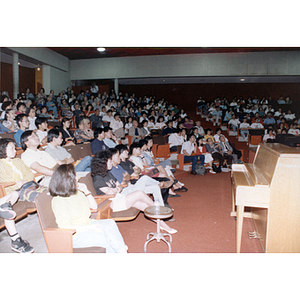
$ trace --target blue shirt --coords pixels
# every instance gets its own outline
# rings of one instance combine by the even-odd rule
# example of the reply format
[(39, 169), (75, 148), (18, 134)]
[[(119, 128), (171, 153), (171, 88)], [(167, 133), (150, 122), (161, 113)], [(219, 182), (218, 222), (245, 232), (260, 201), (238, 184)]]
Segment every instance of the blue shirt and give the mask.
[(274, 118), (273, 117), (271, 118), (266, 118), (263, 123), (267, 125), (270, 125), (271, 123), (271, 125), (276, 123)]
[(97, 139), (94, 139), (91, 143), (91, 149), (93, 154), (95, 154), (100, 150), (105, 150), (109, 148), (104, 142)]
[(14, 138), (16, 142), (18, 147), (21, 147), (20, 140), (21, 136), (24, 131), (20, 129), (14, 134)]
[(116, 166), (118, 167), (114, 167), (114, 165), (111, 170), (109, 172), (116, 178), (119, 183), (122, 183), (123, 181), (123, 174), (127, 172), (119, 165)]

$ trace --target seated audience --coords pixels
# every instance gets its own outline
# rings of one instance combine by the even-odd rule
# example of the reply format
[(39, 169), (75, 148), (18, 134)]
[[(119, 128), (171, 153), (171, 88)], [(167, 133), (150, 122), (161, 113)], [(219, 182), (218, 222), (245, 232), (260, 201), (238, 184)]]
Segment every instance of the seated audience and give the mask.
[(61, 122), (61, 130), (63, 138), (63, 144), (61, 145), (67, 145), (65, 144), (71, 145), (75, 145), (77, 142), (76, 138), (74, 137), (73, 132), (69, 129), (70, 127), (70, 120), (66, 118), (63, 118)]
[(50, 182), (49, 189), (50, 194), (53, 198), (51, 203), (53, 212), (55, 216), (56, 222), (59, 228), (67, 229), (69, 228), (76, 229), (76, 233), (72, 236), (73, 248), (94, 247), (102, 247), (106, 249), (106, 253), (127, 253), (128, 248), (125, 244), (123, 239), (114, 220), (110, 219), (98, 220), (94, 220), (90, 219), (91, 213), (91, 209), (97, 209), (97, 203), (85, 185), (77, 182), (76, 173), (73, 164), (63, 164), (56, 169)]
[(36, 178), (37, 182), (44, 186), (48, 186), (50, 181), (50, 176), (52, 176), (54, 168), (58, 165), (55, 159), (51, 157), (48, 153), (44, 151), (38, 150), (40, 144), (39, 139), (36, 133), (29, 130), (24, 132), (21, 136), (21, 141), (20, 139), (21, 146), (24, 151), (21, 155), (21, 158), (24, 162), (34, 173), (38, 173), (43, 175)]
[(132, 123), (132, 127), (129, 128), (128, 135), (131, 136), (132, 136), (132, 142), (137, 142), (141, 139), (143, 138), (143, 133), (141, 129), (141, 128), (138, 127), (138, 122), (137, 120), (133, 120)]
[(109, 147), (105, 144), (103, 140), (105, 136), (104, 129), (102, 128), (96, 128), (94, 132), (94, 139), (91, 143), (91, 149), (94, 156), (98, 151), (103, 150), (109, 149)]
[(18, 147), (21, 147), (20, 138), (21, 140), (21, 135), (27, 130), (29, 126), (29, 122), (28, 117), (24, 114), (20, 114), (16, 117), (16, 121), (18, 125), (18, 130), (14, 135), (14, 140), (15, 140)]
[(3, 123), (2, 123), (4, 127), (5, 127), (11, 131), (9, 132), (17, 132), (19, 128), (16, 120), (16, 116), (15, 112), (11, 107), (10, 109), (6, 109)]
[(188, 141), (183, 143), (181, 151), (181, 154), (184, 154), (184, 162), (192, 162), (192, 167), (191, 174), (196, 175), (198, 175), (197, 174), (195, 170), (197, 162), (198, 164), (198, 159), (199, 159), (201, 164), (204, 165), (204, 159), (205, 159), (204, 155), (196, 155), (197, 150), (197, 146), (195, 136), (192, 134), (188, 136)]
[(120, 120), (120, 116), (117, 112), (113, 117), (113, 119), (110, 123), (110, 128), (111, 126), (114, 135), (118, 138), (124, 138), (125, 134), (124, 128), (124, 125), (121, 119)]
[(210, 173), (215, 174), (212, 167), (213, 162), (213, 158), (211, 154), (206, 150), (205, 143), (206, 143), (202, 138), (198, 138), (200, 139), (197, 139), (197, 145), (196, 154), (199, 155), (204, 155), (204, 164), (208, 164), (209, 166), (208, 168)]
[(268, 128), (267, 131), (267, 132), (263, 137), (263, 142), (267, 142), (269, 138), (270, 140), (271, 138), (271, 140), (276, 138), (276, 136), (272, 128)]
[(78, 127), (75, 131), (74, 133), (74, 137), (76, 138), (77, 143), (83, 143), (90, 142), (93, 140), (94, 136), (93, 132), (90, 128), (90, 120), (86, 117), (80, 117), (78, 123)]
[(92, 122), (92, 130), (96, 130), (94, 129), (101, 127), (103, 128), (103, 124), (102, 119), (100, 115), (100, 111), (98, 107), (97, 109), (96, 109), (94, 114), (90, 116), (90, 119), (89, 117), (91, 124)]
[(219, 145), (221, 146), (221, 150), (220, 150), (222, 154), (227, 161), (228, 166), (231, 166), (232, 164), (232, 162), (237, 163), (238, 163), (238, 157), (237, 155), (233, 153), (233, 149), (229, 143), (230, 142), (225, 141), (225, 137), (221, 135)]
[(17, 202), (19, 197), (19, 193), (17, 191), (13, 191), (0, 199), (0, 217), (4, 219), (4, 223), (9, 236), (11, 240), (11, 250), (18, 253), (30, 253), (34, 252), (34, 248), (30, 246), (30, 245), (27, 241), (22, 239), (19, 234), (16, 227), (14, 219), (16, 216), (16, 214), (12, 206)]
[(42, 117), (37, 117), (36, 121), (35, 119), (35, 124), (38, 130), (37, 129), (36, 133), (39, 138), (41, 146), (42, 145), (47, 143), (47, 135), (49, 130), (48, 126), (48, 122), (46, 118)]
[[(108, 150), (104, 150), (98, 152), (94, 157), (92, 161), (92, 170), (91, 174), (93, 179), (93, 183), (97, 194), (117, 195), (111, 199), (112, 201), (111, 206), (114, 211), (121, 211), (129, 209), (130, 207), (134, 207), (142, 211), (144, 211), (147, 207), (155, 205), (154, 204), (150, 197), (146, 195), (146, 193), (142, 191), (135, 191), (126, 195), (122, 193), (123, 189), (119, 183), (112, 174), (108, 171), (112, 169), (113, 164), (111, 158), (111, 152)], [(163, 221), (161, 221), (160, 224), (161, 229), (166, 231), (171, 234), (177, 233), (177, 230), (171, 228)]]
[(112, 129), (109, 127), (105, 127), (104, 130), (104, 137), (103, 141), (108, 148), (114, 148), (117, 144), (118, 143), (117, 139), (113, 134)]
[(182, 146), (184, 142), (184, 139), (181, 134), (182, 133), (182, 129), (174, 129), (174, 131), (173, 133), (169, 135), (168, 140), (169, 145), (171, 153), (172, 152), (177, 151), (177, 146)]
[[(74, 163), (74, 159), (68, 151), (63, 147), (61, 145), (63, 141), (62, 133), (57, 129), (53, 128), (53, 129), (49, 130), (47, 138), (47, 140), (48, 144), (44, 151), (48, 153), (52, 156), (51, 157), (55, 159), (58, 165)], [(79, 163), (75, 166), (75, 171), (78, 172), (90, 172), (91, 170), (90, 164), (91, 164), (92, 157), (90, 156), (85, 156), (85, 157), (81, 159)]]

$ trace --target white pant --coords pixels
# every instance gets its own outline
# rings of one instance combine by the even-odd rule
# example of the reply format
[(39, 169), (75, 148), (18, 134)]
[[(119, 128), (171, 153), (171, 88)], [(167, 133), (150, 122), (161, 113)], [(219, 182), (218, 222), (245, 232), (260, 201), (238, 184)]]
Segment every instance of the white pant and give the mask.
[(127, 195), (130, 193), (138, 190), (143, 191), (147, 194), (152, 194), (154, 198), (154, 201), (157, 205), (164, 206), (164, 202), (162, 196), (160, 187), (158, 186), (159, 182), (146, 175), (143, 175), (135, 184), (131, 184), (127, 187), (122, 190), (121, 194), (123, 194)]

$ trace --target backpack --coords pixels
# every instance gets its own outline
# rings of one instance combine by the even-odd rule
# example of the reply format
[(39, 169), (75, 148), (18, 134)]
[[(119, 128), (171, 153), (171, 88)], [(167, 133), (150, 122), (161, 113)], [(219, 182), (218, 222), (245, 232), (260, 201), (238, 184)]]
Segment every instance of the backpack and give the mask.
[(199, 175), (204, 175), (206, 174), (206, 170), (204, 166), (198, 163), (197, 165), (196, 163), (195, 172)]
[(218, 167), (214, 164), (212, 164), (213, 171), (217, 173), (221, 173), (222, 172), (221, 167), (221, 165), (218, 166)]

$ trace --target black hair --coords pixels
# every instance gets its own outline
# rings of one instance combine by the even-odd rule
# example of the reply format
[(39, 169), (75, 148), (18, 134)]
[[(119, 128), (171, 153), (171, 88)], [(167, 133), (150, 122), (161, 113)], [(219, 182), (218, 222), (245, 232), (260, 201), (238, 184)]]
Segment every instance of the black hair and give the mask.
[(108, 171), (107, 168), (107, 163), (108, 159), (111, 159), (112, 155), (111, 156), (111, 151), (107, 149), (108, 150), (99, 150), (92, 159), (91, 164), (91, 176), (93, 177), (97, 175), (99, 175), (103, 177), (105, 177)]
[(137, 148), (141, 148), (141, 146), (139, 142), (135, 142), (131, 144), (130, 147), (129, 154), (131, 155), (134, 149)]
[(144, 119), (141, 123), (143, 125), (147, 122), (148, 124), (148, 120)]
[(115, 147), (119, 152), (121, 154), (123, 153), (121, 152), (125, 152), (123, 151), (128, 150), (127, 146), (123, 144), (120, 144)]
[(143, 146), (148, 144), (148, 141), (146, 139), (141, 139), (139, 142), (140, 144), (141, 149)]
[(119, 151), (117, 148), (109, 148), (111, 149), (107, 149), (111, 152), (111, 156), (112, 156), (116, 154), (120, 152)]
[(35, 124), (38, 129), (40, 127), (38, 126), (45, 122), (48, 123), (47, 118), (41, 117), (37, 117), (35, 121)]
[(104, 131), (105, 133), (109, 131), (110, 130), (112, 130), (112, 128), (107, 126), (107, 127), (104, 128)]
[(20, 127), (20, 122), (22, 122), (23, 118), (26, 117), (27, 117), (27, 115), (23, 113), (19, 114), (15, 117), (15, 119), (16, 121), (19, 127)]
[(104, 131), (104, 129), (100, 127), (99, 127), (95, 129), (94, 132), (94, 138), (97, 139), (100, 134)]
[(47, 135), (47, 142), (49, 143), (53, 141), (53, 138), (58, 138), (60, 133), (62, 132), (58, 130), (59, 129), (53, 128), (50, 130), (49, 131)]
[(12, 101), (8, 100), (9, 101), (4, 101), (1, 108), (4, 112), (8, 106), (11, 105), (12, 105)]
[(26, 104), (23, 102), (19, 102), (17, 105), (17, 109), (18, 111), (21, 105), (22, 107), (22, 105), (26, 107)]
[(28, 137), (31, 136), (31, 135), (33, 131), (31, 130), (27, 130), (23, 132), (20, 138), (20, 144), (23, 150), (25, 151), (27, 148), (26, 144), (24, 143), (28, 141)]
[(5, 112), (4, 120), (7, 120), (7, 116), (10, 111), (14, 111), (13, 110), (11, 107), (10, 109), (6, 109)]

